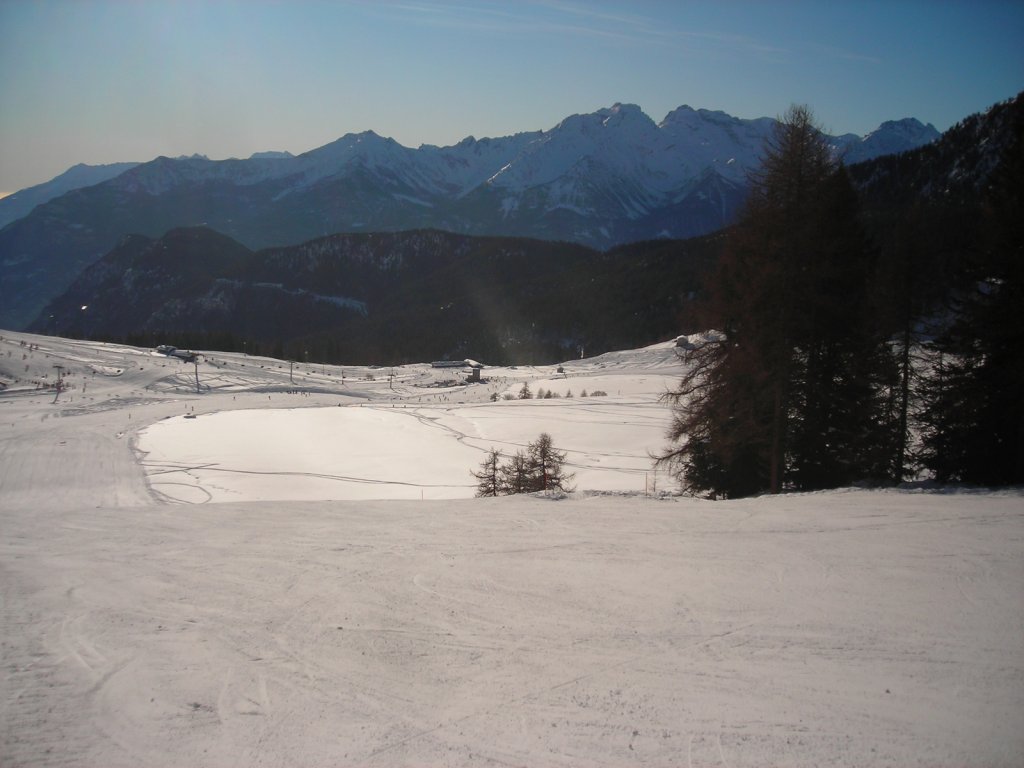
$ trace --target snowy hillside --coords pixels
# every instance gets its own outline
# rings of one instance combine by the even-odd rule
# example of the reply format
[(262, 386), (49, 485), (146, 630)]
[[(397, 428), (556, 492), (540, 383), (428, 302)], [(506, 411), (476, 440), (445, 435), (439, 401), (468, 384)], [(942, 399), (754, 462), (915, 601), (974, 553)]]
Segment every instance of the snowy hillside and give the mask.
[[(657, 449), (669, 413), (656, 397), (679, 376), (673, 347), (665, 344), (542, 368), (485, 369), (486, 383), (467, 385), (451, 369), (339, 367), (210, 352), (196, 366), (141, 349), (4, 332), (0, 341), (0, 599), (1, 765), (720, 765), (1018, 765), (1024, 752), (1024, 499), (1019, 492), (845, 491), (710, 503), (653, 492), (647, 449)], [(543, 428), (569, 453), (580, 491), (568, 497), (471, 498), (470, 475), (488, 448), (515, 449)], [(562, 393), (559, 400), (490, 401), (523, 384)]]

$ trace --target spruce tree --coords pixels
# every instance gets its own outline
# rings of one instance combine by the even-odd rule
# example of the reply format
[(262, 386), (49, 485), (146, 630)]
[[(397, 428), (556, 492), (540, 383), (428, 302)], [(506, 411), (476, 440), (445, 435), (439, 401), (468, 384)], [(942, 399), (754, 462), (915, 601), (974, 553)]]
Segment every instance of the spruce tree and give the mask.
[(519, 449), (510, 459), (508, 463), (501, 466), (500, 470), (502, 491), (507, 494), (514, 494), (527, 493), (535, 490), (529, 461), (523, 451)]
[(989, 485), (1024, 484), (1024, 310), (1024, 184), (1024, 140), (1019, 136), (993, 174), (984, 202), (982, 245), (969, 269), (970, 286), (953, 301), (954, 321), (932, 346), (940, 358), (926, 386), (921, 419), (923, 430), (922, 463), (941, 482), (955, 481)]
[(527, 450), (527, 463), (530, 480), (529, 485), (530, 491), (549, 491), (556, 490), (567, 492), (573, 490), (569, 485), (574, 477), (574, 474), (566, 474), (563, 469), (566, 458), (565, 452), (557, 450), (553, 444), (551, 436), (547, 433), (542, 433), (535, 442), (529, 444)]
[(799, 312), (801, 325), (794, 337), (787, 468), (787, 481), (795, 488), (806, 490), (844, 485), (861, 480), (887, 481), (892, 474), (889, 456), (894, 447), (891, 416), (886, 408), (889, 387), (894, 384), (891, 360), (884, 338), (873, 319), (869, 304), (869, 290), (873, 277), (875, 254), (861, 228), (859, 202), (842, 165), (820, 184), (817, 198), (808, 211), (813, 221), (808, 231), (814, 254), (812, 262), (802, 267), (807, 293)]
[(477, 497), (497, 496), (504, 492), (504, 481), (500, 465), (501, 454), (498, 450), (492, 447), (488, 452), (485, 459), (481, 465), (480, 470), (472, 473), (478, 482), (476, 493)]
[(806, 107), (792, 107), (778, 125), (766, 147), (762, 168), (752, 179), (752, 191), (739, 222), (728, 234), (728, 243), (714, 275), (701, 317), (719, 332), (684, 352), (686, 372), (679, 388), (668, 396), (675, 409), (669, 437), (675, 445), (660, 458), (672, 466), (688, 490), (716, 495), (738, 496), (793, 487), (811, 489), (847, 483), (874, 474), (879, 452), (886, 449), (886, 430), (872, 426), (881, 416), (876, 365), (883, 341), (867, 321), (866, 299), (873, 258), (859, 224), (856, 195), (842, 167), (833, 160), (831, 148)]

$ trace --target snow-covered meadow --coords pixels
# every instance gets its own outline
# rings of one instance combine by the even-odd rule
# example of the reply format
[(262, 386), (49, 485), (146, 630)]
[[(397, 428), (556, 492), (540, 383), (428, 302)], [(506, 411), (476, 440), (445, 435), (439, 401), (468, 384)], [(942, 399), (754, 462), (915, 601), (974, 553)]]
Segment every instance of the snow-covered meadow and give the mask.
[[(137, 349), (3, 332), (0, 351), (0, 532), (0, 765), (715, 765), (1018, 765), (1024, 762), (1024, 496), (1019, 492), (847, 491), (721, 502), (664, 496), (670, 481), (652, 471), (649, 454), (662, 448), (669, 410), (657, 398), (679, 375), (671, 344), (550, 367), (484, 370), (484, 384), (452, 382), (458, 374), (424, 365), (389, 369), (308, 365), (216, 352), (196, 367)], [(518, 497), (473, 500), (473, 471), (491, 446), (512, 453), (545, 430), (567, 454), (579, 490), (568, 498)], [(491, 395), (517, 391), (523, 382), (562, 394), (561, 399), (491, 402)], [(32, 382), (52, 382), (60, 365), (69, 387), (57, 397)]]
[[(504, 385), (516, 371), (496, 371), (494, 385), (445, 387), (443, 395), (430, 394), (431, 388), (400, 383), (364, 401), (339, 400), (335, 408), (265, 408), (221, 411), (196, 417), (191, 413), (160, 422), (142, 431), (138, 443), (153, 489), (172, 500), (195, 501), (338, 499), (433, 499), (473, 497), (476, 484), (469, 471), (476, 469), (491, 446), (510, 456), (545, 431), (552, 434), (583, 490), (650, 492), (657, 488), (657, 474), (651, 458), (665, 444), (666, 408), (657, 398), (674, 383), (670, 344), (634, 356), (654, 366), (643, 374), (590, 375), (582, 365), (551, 377), (548, 371), (529, 370), (522, 375), (537, 376), (534, 390), (559, 392), (560, 398), (480, 402), (480, 394), (509, 391)], [(589, 384), (600, 392), (613, 391), (604, 397), (566, 397), (575, 385), (581, 395)], [(431, 375), (422, 365), (419, 376)]]

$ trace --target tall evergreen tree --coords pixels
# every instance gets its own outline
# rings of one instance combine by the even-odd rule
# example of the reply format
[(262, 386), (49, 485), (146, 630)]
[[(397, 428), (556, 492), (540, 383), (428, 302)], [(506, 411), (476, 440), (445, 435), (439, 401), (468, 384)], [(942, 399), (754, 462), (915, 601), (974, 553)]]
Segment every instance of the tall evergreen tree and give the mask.
[(762, 168), (752, 179), (752, 192), (713, 278), (703, 319), (721, 332), (684, 353), (687, 371), (679, 388), (669, 396), (676, 410), (669, 437), (676, 445), (661, 458), (675, 467), (688, 490), (735, 496), (790, 487), (819, 488), (846, 483), (874, 473), (878, 452), (884, 449), (884, 431), (870, 427), (881, 417), (875, 369), (882, 343), (866, 321), (867, 289), (873, 257), (859, 226), (857, 197), (843, 169), (834, 162), (830, 146), (806, 107), (794, 107), (782, 118), (765, 150)]
[(921, 417), (923, 429), (922, 463), (942, 482), (957, 481), (991, 485), (1024, 483), (1024, 358), (1024, 216), (1024, 141), (1019, 134), (994, 173), (985, 198), (983, 244), (971, 269), (971, 287), (958, 296), (954, 304), (955, 320), (933, 345), (941, 357), (925, 390), (925, 402)]
[(476, 496), (480, 497), (497, 496), (504, 492), (504, 482), (500, 465), (501, 454), (498, 450), (492, 447), (488, 452), (479, 470), (471, 474), (478, 480)]
[(807, 297), (798, 306), (799, 327), (793, 339), (794, 349), (790, 388), (791, 395), (787, 479), (797, 489), (834, 487), (865, 479), (888, 480), (891, 476), (891, 454), (894, 449), (893, 416), (887, 408), (890, 387), (895, 385), (890, 353), (869, 306), (869, 290), (873, 277), (875, 254), (861, 228), (858, 200), (842, 165), (821, 182), (816, 199), (807, 212), (812, 222), (808, 230), (811, 260), (799, 268)]
[(922, 398), (921, 388), (927, 383), (919, 374), (930, 366), (924, 343), (940, 332), (939, 326), (948, 313), (942, 309), (951, 291), (964, 283), (965, 266), (981, 238), (981, 217), (977, 201), (966, 202), (922, 195), (913, 200), (887, 199), (868, 214), (868, 227), (880, 250), (871, 299), (875, 320), (890, 336), (890, 383), (887, 407), (891, 414), (893, 452), (890, 458), (890, 473), (892, 482), (902, 482), (915, 472), (915, 458), (911, 449), (914, 414)]
[(505, 494), (513, 494), (528, 493), (535, 490), (528, 457), (520, 450), (511, 456), (509, 462), (501, 466), (500, 470), (501, 476), (501, 486)]
[(527, 460), (531, 479), (530, 484), (532, 491), (549, 491), (553, 490), (566, 491), (571, 491), (569, 485), (575, 475), (564, 473), (564, 467), (566, 456), (565, 452), (557, 450), (553, 444), (551, 436), (547, 433), (542, 433), (535, 442), (529, 443), (527, 451)]

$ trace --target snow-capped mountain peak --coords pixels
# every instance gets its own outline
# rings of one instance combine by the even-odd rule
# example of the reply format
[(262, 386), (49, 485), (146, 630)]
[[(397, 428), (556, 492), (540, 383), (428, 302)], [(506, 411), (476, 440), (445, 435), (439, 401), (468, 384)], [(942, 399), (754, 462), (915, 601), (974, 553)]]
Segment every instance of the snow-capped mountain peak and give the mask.
[(908, 151), (932, 142), (941, 135), (931, 123), (925, 124), (915, 118), (902, 118), (904, 119), (883, 122), (877, 129), (860, 138), (856, 137), (844, 146), (840, 140), (839, 146), (845, 163), (852, 164), (880, 156)]
[(915, 118), (904, 118), (900, 120), (884, 121), (879, 128), (864, 137), (864, 141), (869, 141), (875, 136), (887, 133), (896, 136), (902, 136), (909, 139), (916, 139), (923, 134), (938, 133), (934, 126), (930, 124), (925, 125)]
[(642, 110), (638, 105), (630, 104), (616, 103), (611, 107), (598, 110), (594, 114), (604, 117), (602, 123), (605, 127), (619, 125), (628, 121), (635, 121), (645, 126), (649, 125), (653, 126), (653, 121)]

